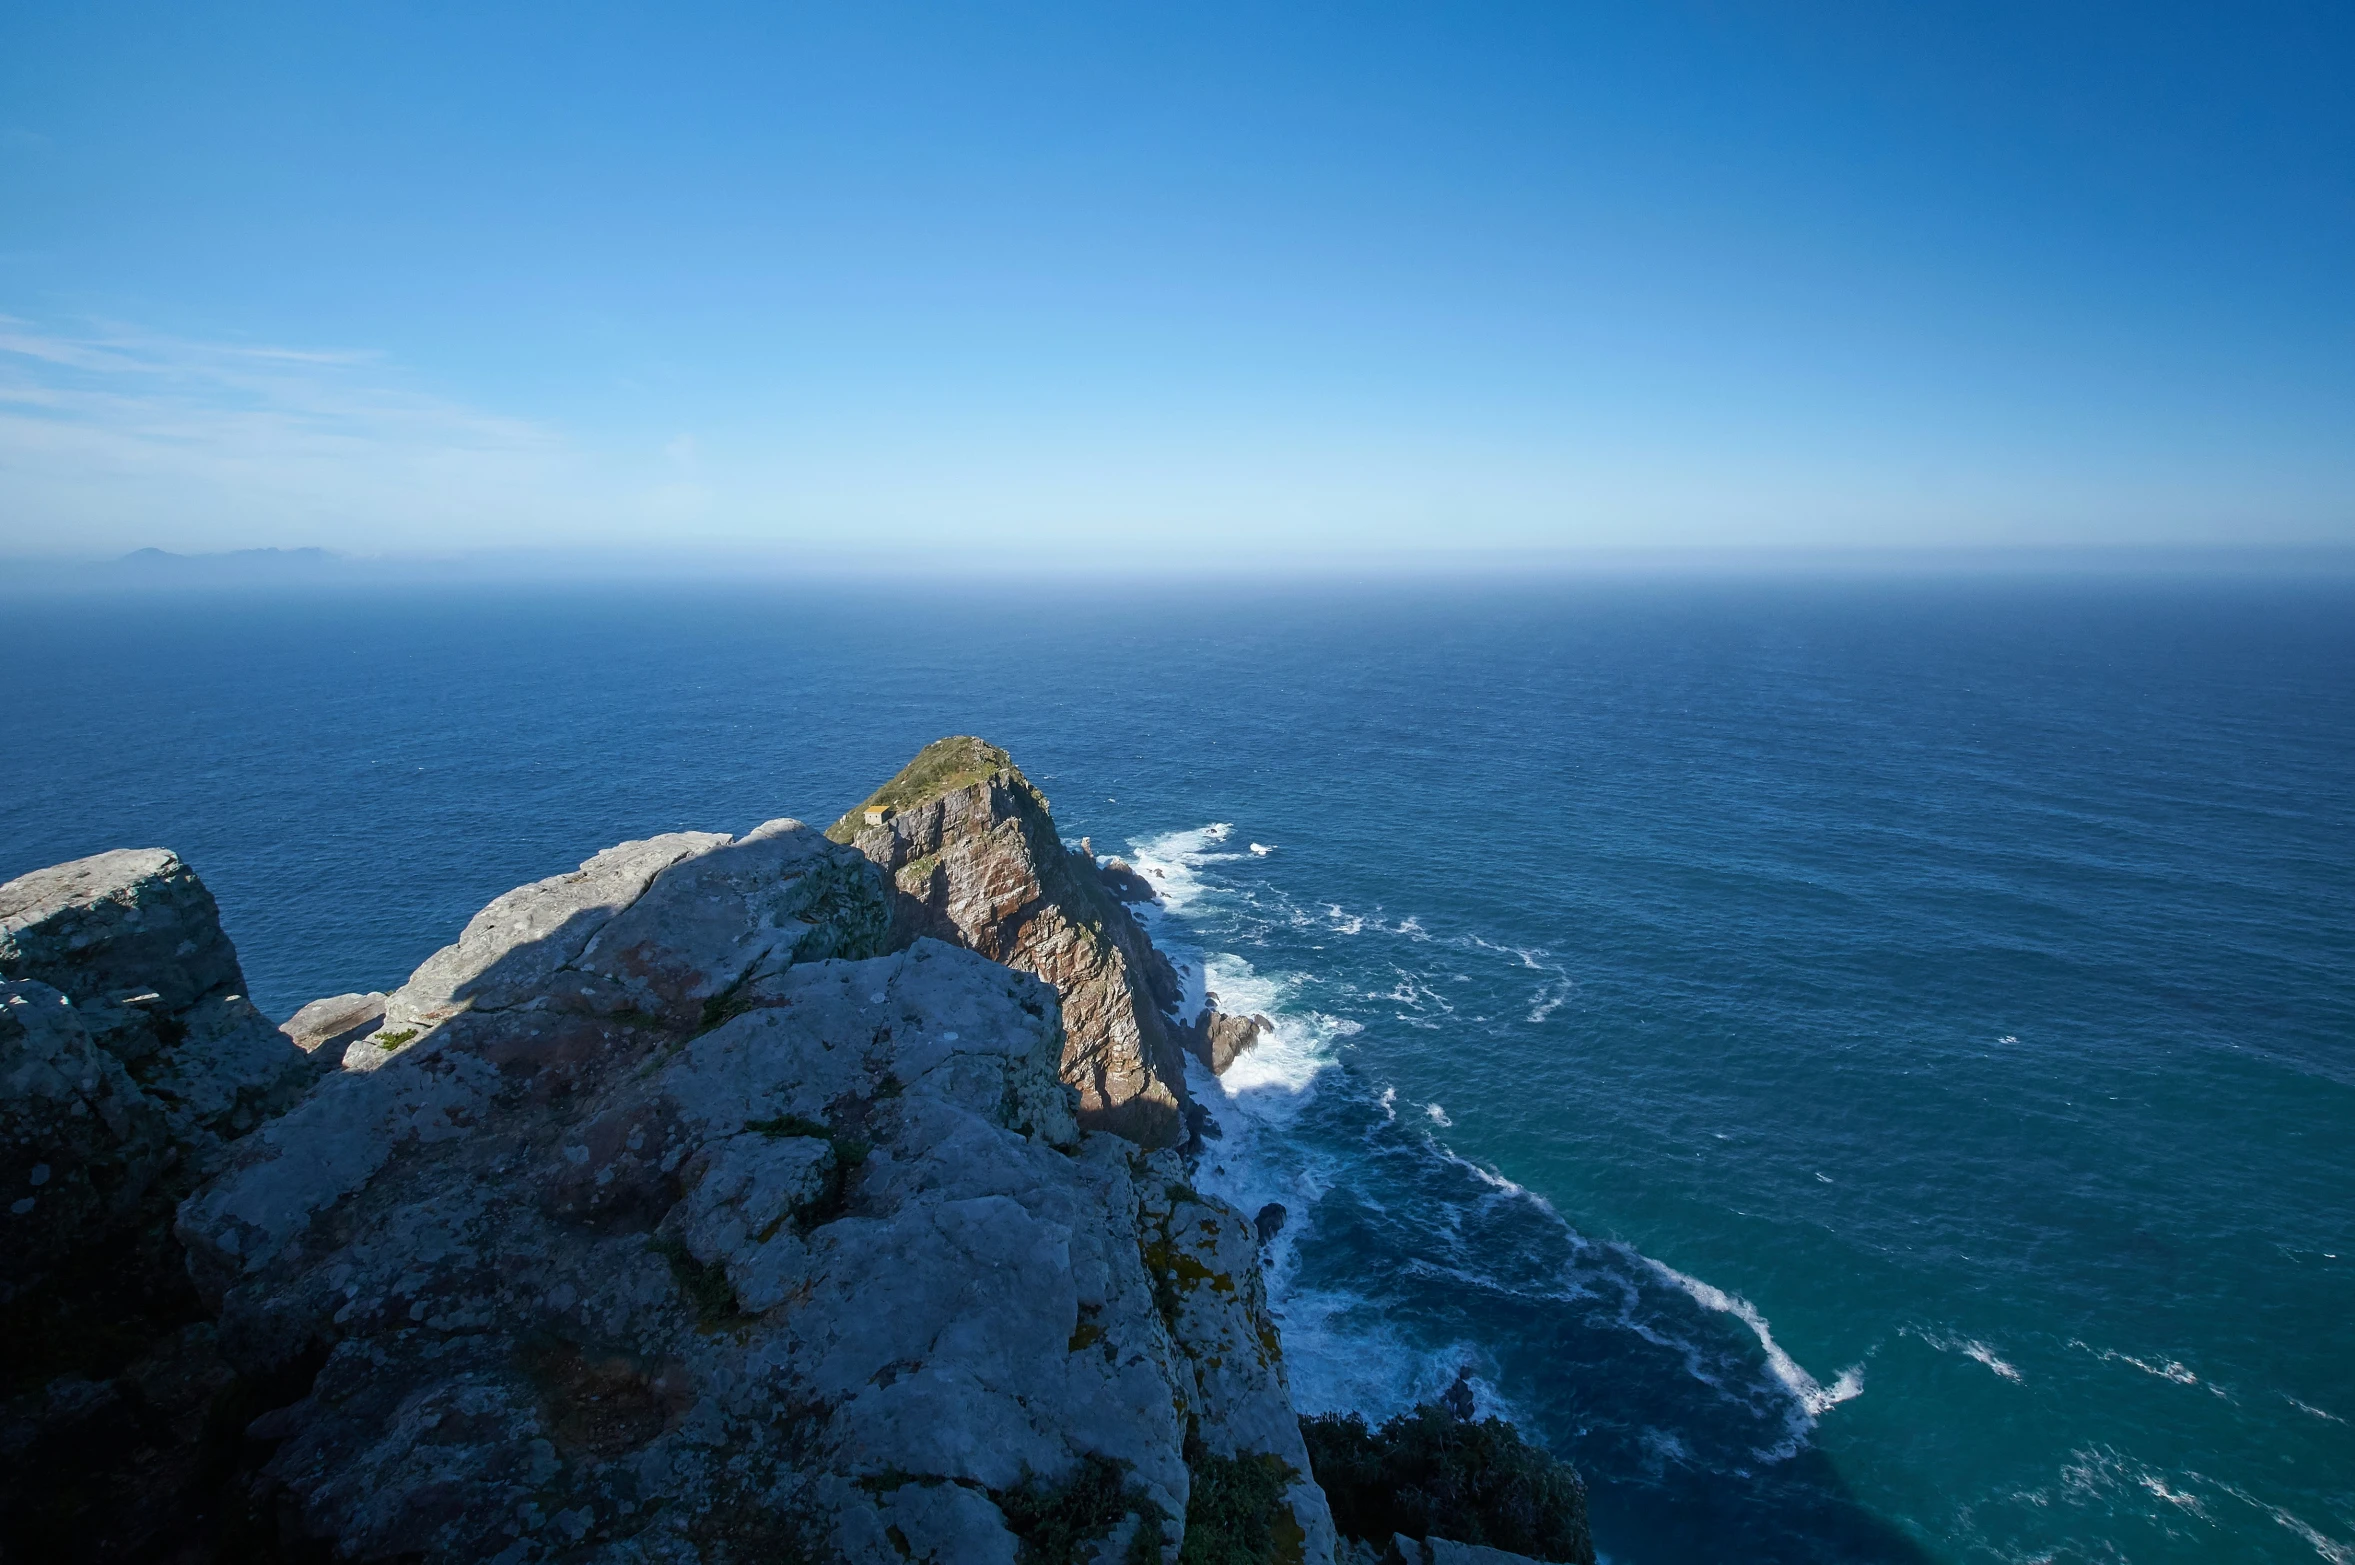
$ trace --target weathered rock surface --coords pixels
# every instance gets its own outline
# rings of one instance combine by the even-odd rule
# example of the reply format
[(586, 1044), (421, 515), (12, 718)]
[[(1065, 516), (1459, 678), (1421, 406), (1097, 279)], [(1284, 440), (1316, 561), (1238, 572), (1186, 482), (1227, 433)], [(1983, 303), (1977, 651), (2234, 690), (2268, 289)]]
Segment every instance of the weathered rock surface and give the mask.
[(1332, 1559), (1332, 1527), (1290, 1404), (1247, 1218), (1185, 1189), (1179, 1159), (1078, 1127), (1056, 992), (1041, 981), (929, 938), (886, 956), (890, 908), (880, 875), (858, 855), (782, 823), (744, 839), (628, 845), (497, 902), (393, 998), (384, 1032), (298, 1108), (241, 1143), (228, 1170), (183, 1206), (179, 1221), (231, 1364), (252, 1382), (318, 1365), (307, 1393), (255, 1424), (292, 1527), (350, 1558), (440, 1561), (1017, 1560), (1025, 1538), (1075, 1528), (1098, 1559), (1174, 1558), (1196, 1490), (1249, 1472), (1272, 1497), (1252, 1523), (1309, 1562)]
[(167, 849), (113, 851), (38, 871), (0, 886), (0, 979), (40, 981), (69, 997), (89, 1037), (117, 1058), (141, 1090), (163, 1110), (197, 1167), (214, 1159), (223, 1140), (242, 1133), (298, 1096), (313, 1078), (309, 1063), (248, 1001), (236, 953), (220, 926), (216, 902), (192, 870)]
[[(91, 1257), (146, 1227), (158, 1230), (135, 1261), (117, 1257), (98, 1284), (125, 1292), (177, 1283), (178, 1258), (159, 1228), (175, 1201), (221, 1161), (226, 1141), (293, 1101), (314, 1077), (308, 1060), (243, 998), (244, 978), (209, 891), (175, 854), (157, 849), (116, 851), (45, 869), (0, 886), (0, 1282), (0, 1305), (41, 1286), (67, 1257)], [(54, 1311), (78, 1312), (85, 1301), (58, 1299)]]
[(307, 1002), (279, 1028), (294, 1045), (326, 1065), (339, 1065), (350, 1044), (375, 1032), (382, 1024), (388, 996), (381, 992), (343, 994)]
[(166, 1116), (132, 1081), (120, 1061), (94, 1041), (67, 997), (48, 985), (27, 980), (0, 983), (0, 1202), (1, 1246), (0, 1306), (42, 1283), (65, 1260), (138, 1223), (153, 1191), (179, 1155)]
[(1079, 1091), (1081, 1122), (1153, 1146), (1173, 1146), (1185, 1139), (1187, 1099), (1178, 1029), (1164, 1014), (1179, 1003), (1177, 978), (1088, 858), (1064, 848), (1044, 797), (998, 747), (961, 735), (928, 745), (904, 770), (828, 830), (831, 838), (852, 844), (889, 874), (899, 894), (898, 923), (905, 935), (938, 937), (1047, 980), (1060, 994), (1067, 1040), (1062, 1076)]
[(231, 1377), (213, 1344), (169, 1224), (176, 1201), (224, 1161), (232, 1140), (289, 1103), (317, 1077), (318, 1066), (243, 999), (244, 979), (209, 892), (177, 857), (162, 849), (109, 852), (0, 885), (0, 1274), (0, 1557), (49, 1560), (137, 1559), (165, 1547), (194, 1547), (225, 1453), (206, 1433)]

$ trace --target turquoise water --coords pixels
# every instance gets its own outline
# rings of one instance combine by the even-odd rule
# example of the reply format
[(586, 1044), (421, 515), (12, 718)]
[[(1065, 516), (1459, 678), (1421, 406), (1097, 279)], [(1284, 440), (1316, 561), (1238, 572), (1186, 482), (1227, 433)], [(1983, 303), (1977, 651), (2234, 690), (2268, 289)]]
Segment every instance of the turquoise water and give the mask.
[(1206, 1093), (1222, 1121), (1205, 1182), (1292, 1209), (1273, 1274), (1302, 1402), (1384, 1412), (1471, 1370), (1479, 1396), (1582, 1465), (1612, 1560), (2355, 1560), (2355, 594), (2342, 585), (1997, 582), (1628, 584), (1412, 591), (565, 592), (11, 601), (10, 742), (0, 749), (0, 875), (116, 845), (173, 845), (214, 885), (264, 1008), (397, 980), (489, 897), (631, 834), (840, 810), (940, 732), (976, 730), (1008, 745), (1048, 791), (1066, 832), (1130, 852), (1172, 892), (1157, 932), (1236, 1007), (1273, 1015), (1279, 1035)]

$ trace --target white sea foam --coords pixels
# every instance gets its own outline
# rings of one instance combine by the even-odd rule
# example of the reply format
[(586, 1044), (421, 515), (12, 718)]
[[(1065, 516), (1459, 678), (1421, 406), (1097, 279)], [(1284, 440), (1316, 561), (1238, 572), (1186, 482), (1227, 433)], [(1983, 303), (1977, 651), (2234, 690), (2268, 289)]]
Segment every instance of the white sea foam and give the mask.
[(2280, 1393), (2283, 1399), (2299, 1410), (2317, 1418), (2333, 1423), (2344, 1424), (2346, 1420), (2337, 1415), (2307, 1403), (2287, 1393)]
[(1215, 851), (1232, 834), (1232, 823), (1215, 823), (1191, 830), (1177, 831), (1130, 843), (1132, 865), (1155, 887), (1166, 911), (1181, 912), (1202, 895), (1205, 889), (1198, 872), (1206, 864), (1239, 859), (1242, 855)]
[(2276, 1506), (2259, 1505), (2275, 1522), (2302, 1538), (2320, 1557), (2334, 1565), (2355, 1565), (2355, 1547), (2329, 1537), (2289, 1511)]
[(2185, 1386), (2201, 1385), (2200, 1377), (2183, 1364), (2171, 1359), (2154, 1362), (2112, 1349), (2094, 1349), (2083, 1341), (2072, 1339), (2069, 1346), (2092, 1353), (2103, 1362), (2121, 1362), (2154, 1377)]
[[(1332, 1157), (1283, 1133), (1357, 1023), (1311, 1004), (1312, 993), (1390, 1009), (1401, 1023), (1434, 1029), (1463, 1019), (1438, 985), (1459, 974), (1399, 965), (1389, 988), (1360, 990), (1316, 974), (1263, 972), (1237, 951), (1195, 944), (1232, 914), (1250, 922), (1272, 918), (1310, 936), (1388, 937), (1510, 956), (1518, 969), (1541, 977), (1525, 1015), (1538, 1024), (1566, 1003), (1575, 981), (1541, 949), (1503, 945), (1475, 936), (1434, 936), (1414, 915), (1391, 921), (1332, 903), (1296, 904), (1277, 887), (1222, 885), (1214, 867), (1244, 857), (1223, 849), (1232, 827), (1214, 825), (1133, 842), (1132, 861), (1160, 891), (1163, 901), (1139, 908), (1165, 953), (1187, 973), (1186, 1015), (1199, 1008), (1205, 988), (1216, 991), (1226, 1012), (1265, 1014), (1274, 1028), (1218, 1078), (1190, 1064), (1189, 1083), (1222, 1132), (1205, 1147), (1194, 1177), (1198, 1187), (1248, 1212), (1274, 1200), (1287, 1207), (1287, 1222), (1265, 1250), (1269, 1299), (1283, 1328), (1294, 1395), (1305, 1411), (1352, 1409), (1377, 1418), (1437, 1395), (1478, 1358), (1472, 1343), (1419, 1343), (1352, 1290), (1297, 1288), (1298, 1245), (1315, 1232), (1318, 1201), (1346, 1172)], [(1787, 1438), (1756, 1456), (1778, 1462), (1798, 1453), (1820, 1416), (1864, 1390), (1861, 1364), (1820, 1383), (1777, 1344), (1767, 1321), (1751, 1303), (1619, 1246), (1597, 1246), (1576, 1233), (1548, 1204), (1501, 1174), (1461, 1159), (1434, 1136), (1429, 1145), (1488, 1187), (1483, 1201), (1530, 1201), (1558, 1222), (1574, 1250), (1560, 1299), (1619, 1300), (1618, 1320), (1628, 1331), (1681, 1356), (1694, 1379), (1742, 1402), (1765, 1395), (1781, 1405)], [(1765, 1374), (1754, 1383), (1711, 1333), (1690, 1333), (1691, 1318), (1636, 1282), (1658, 1278), (1704, 1309), (1739, 1319), (1765, 1353)], [(1528, 1295), (1526, 1287), (1454, 1270), (1429, 1257), (1402, 1256), (1403, 1268), (1442, 1271), (1452, 1282)], [(1385, 1124), (1397, 1122), (1401, 1090), (1390, 1083), (1375, 1101)], [(1512, 1414), (1476, 1373), (1472, 1382), (1481, 1410)], [(1426, 1101), (1419, 1111), (1437, 1131), (1453, 1125), (1443, 1105)], [(1351, 1180), (1353, 1199), (1380, 1210), (1375, 1193)]]
[(2024, 1383), (2024, 1376), (2015, 1366), (2002, 1358), (1985, 1343), (1972, 1339), (1944, 1335), (1935, 1331), (1907, 1328), (1908, 1332), (1932, 1348), (1942, 1352), (1958, 1353), (1979, 1363), (2001, 1378), (2014, 1383)]
[(2001, 1378), (2017, 1383), (2023, 1382), (2024, 1378), (2020, 1371), (1983, 1344), (1973, 1341), (1962, 1344), (1962, 1350), (1965, 1355), (1984, 1365)]
[(1248, 846), (1252, 855), (1264, 857), (1270, 854), (1274, 851), (1273, 845), (1262, 844), (1257, 842), (1252, 842)]
[(1789, 1393), (1810, 1424), (1832, 1408), (1863, 1393), (1863, 1364), (1844, 1369), (1829, 1388), (1822, 1385), (1775, 1342), (1767, 1319), (1744, 1297), (1733, 1295), (1647, 1256), (1642, 1261), (1708, 1310), (1733, 1315), (1751, 1329), (1765, 1354), (1770, 1371)]

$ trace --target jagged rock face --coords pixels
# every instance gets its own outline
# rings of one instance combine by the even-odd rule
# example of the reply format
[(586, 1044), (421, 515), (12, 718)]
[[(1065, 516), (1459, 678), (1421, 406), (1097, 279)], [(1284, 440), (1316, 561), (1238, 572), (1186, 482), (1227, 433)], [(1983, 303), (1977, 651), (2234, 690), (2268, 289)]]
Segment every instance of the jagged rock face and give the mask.
[(201, 1164), (224, 1138), (242, 1133), (298, 1096), (312, 1078), (309, 1063), (246, 998), (242, 972), (209, 890), (175, 854), (163, 849), (113, 851), (38, 871), (0, 886), (0, 978), (39, 981), (69, 996), (90, 1038), (118, 1058), (142, 1090), (162, 1108)]
[(1146, 1558), (1174, 1558), (1198, 1469), (1222, 1459), (1273, 1463), (1286, 1480), (1273, 1529), (1312, 1562), (1330, 1561), (1333, 1535), (1286, 1392), (1247, 1219), (1182, 1189), (1177, 1158), (1079, 1130), (1060, 1072), (1065, 1043), (1054, 990), (1035, 979), (932, 939), (883, 956), (890, 905), (868, 862), (802, 828), (777, 828), (735, 844), (672, 843), (628, 845), (494, 905), (394, 998), (390, 1018), (427, 1024), (336, 1078), (240, 1147), (231, 1168), (181, 1208), (180, 1228), (234, 1364), (254, 1378), (318, 1362), (308, 1394), (254, 1426), (299, 1526), (353, 1560), (678, 1562), (794, 1558), (1007, 1562), (1049, 1522), (1097, 1540), (1080, 1557), (1121, 1560), (1141, 1527)]
[(7, 1239), (0, 1251), (0, 1305), (39, 1283), (73, 1253), (137, 1222), (152, 1190), (178, 1156), (165, 1114), (131, 1080), (119, 1060), (92, 1040), (68, 998), (44, 983), (0, 982), (0, 1226)]
[(931, 744), (903, 771), (829, 830), (890, 873), (899, 895), (899, 925), (907, 934), (937, 937), (1048, 980), (1060, 995), (1067, 1038), (1062, 1077), (1079, 1091), (1081, 1123), (1153, 1146), (1172, 1146), (1185, 1139), (1187, 1100), (1180, 1047), (1164, 1011), (1178, 1004), (1176, 977), (1125, 908), (1097, 876), (1094, 863), (1064, 848), (1044, 798), (1001, 750), (973, 737), (955, 737)]
[[(171, 1204), (221, 1161), (225, 1142), (294, 1100), (314, 1076), (305, 1057), (244, 999), (242, 973), (209, 891), (175, 854), (159, 849), (115, 851), (35, 872), (0, 887), (0, 1304), (40, 1284), (67, 1257), (89, 1253), (169, 1213)], [(177, 1273), (178, 1257), (165, 1242), (139, 1258), (142, 1268)]]
[[(1124, 903), (1158, 903), (1160, 899), (1158, 891), (1125, 860), (1115, 857), (1099, 867), (1098, 874), (1106, 889)], [(1092, 853), (1092, 845), (1083, 838), (1083, 848)]]
[(206, 1508), (222, 1448), (206, 1441), (208, 1412), (228, 1384), (169, 1225), (177, 1201), (224, 1161), (230, 1141), (293, 1101), (320, 1068), (243, 999), (244, 980), (208, 890), (173, 853), (117, 851), (38, 872), (0, 887), (0, 1284), (0, 1553), (27, 1559), (143, 1559), (189, 1532)]
[(1273, 1023), (1264, 1015), (1234, 1016), (1219, 1012), (1214, 1005), (1205, 1008), (1200, 1018), (1187, 1032), (1188, 1049), (1214, 1074), (1223, 1074), (1236, 1058), (1256, 1044), (1260, 1037), (1273, 1031)]

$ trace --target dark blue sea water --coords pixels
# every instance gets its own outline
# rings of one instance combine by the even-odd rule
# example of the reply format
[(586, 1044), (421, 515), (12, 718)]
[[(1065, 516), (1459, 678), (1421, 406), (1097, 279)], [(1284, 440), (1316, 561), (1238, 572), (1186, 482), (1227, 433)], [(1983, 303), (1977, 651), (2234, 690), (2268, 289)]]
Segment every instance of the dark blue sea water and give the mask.
[(0, 875), (119, 845), (176, 847), (213, 885), (263, 1007), (396, 982), (492, 895), (631, 835), (835, 814), (938, 734), (974, 730), (1009, 746), (1051, 795), (1065, 832), (1137, 855), (1172, 892), (1157, 933), (1280, 1034), (1208, 1092), (1224, 1125), (1204, 1180), (1294, 1213), (1274, 1263), (1296, 1389), (1306, 1405), (1389, 1411), (1471, 1369), (1480, 1395), (1586, 1470), (1601, 1547), (1614, 1561), (2355, 1561), (2355, 591), (2329, 584), (1986, 580), (1096, 592), (1056, 583), (968, 590), (600, 589), (7, 600)]

